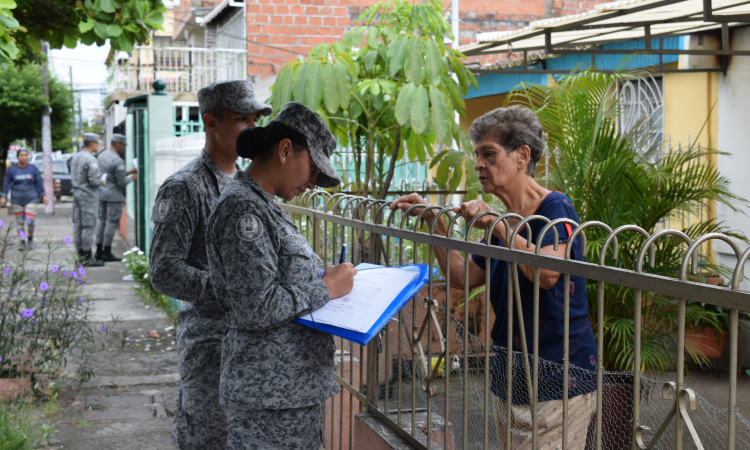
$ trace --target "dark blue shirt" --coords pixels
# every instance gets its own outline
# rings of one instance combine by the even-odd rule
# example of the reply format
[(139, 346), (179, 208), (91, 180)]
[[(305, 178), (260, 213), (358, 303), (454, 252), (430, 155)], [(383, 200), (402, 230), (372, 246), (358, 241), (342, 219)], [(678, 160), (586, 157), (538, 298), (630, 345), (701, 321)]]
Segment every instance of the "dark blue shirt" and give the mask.
[[(556, 284), (550, 290), (539, 289), (539, 348), (540, 366), (539, 401), (562, 399), (563, 323), (564, 313), (564, 276), (561, 274)], [(597, 349), (589, 316), (585, 278), (570, 276), (570, 320), (569, 343), (570, 367), (569, 398), (593, 391), (597, 388), (595, 376)], [(502, 399), (506, 400), (506, 388), (508, 281), (508, 262), (491, 260), (490, 301), (496, 316), (491, 333), (493, 345), (498, 346), (493, 364), (493, 374), (492, 391)], [(570, 199), (558, 192), (551, 192), (541, 203), (535, 213), (551, 219), (568, 218), (580, 224), (579, 219)], [(533, 309), (534, 285), (519, 268), (518, 275), (528, 353), (533, 353)], [(518, 352), (513, 359), (513, 404), (530, 404), (523, 360)], [(539, 235), (546, 223), (540, 220), (533, 220), (518, 235), (524, 238), (528, 238), (528, 227), (532, 232), (532, 243), (535, 247)], [(517, 311), (514, 306), (513, 321), (513, 351), (522, 352)], [(571, 258), (582, 261), (582, 239), (579, 235), (573, 244)], [(561, 243), (567, 242), (572, 228), (564, 224), (556, 225)], [(542, 247), (554, 245), (554, 234), (551, 229), (543, 238)], [(472, 255), (472, 259), (482, 268), (486, 266), (484, 257)], [(492, 236), (492, 244), (502, 246), (498, 239)], [(534, 361), (529, 357), (530, 370)]]
[(15, 164), (9, 167), (5, 175), (2, 192), (2, 196), (7, 198), (9, 191), (11, 196), (11, 204), (24, 206), (30, 203), (39, 203), (41, 198), (45, 193), (43, 182), (43, 178), (37, 167), (33, 164), (29, 163), (26, 167), (22, 168)]

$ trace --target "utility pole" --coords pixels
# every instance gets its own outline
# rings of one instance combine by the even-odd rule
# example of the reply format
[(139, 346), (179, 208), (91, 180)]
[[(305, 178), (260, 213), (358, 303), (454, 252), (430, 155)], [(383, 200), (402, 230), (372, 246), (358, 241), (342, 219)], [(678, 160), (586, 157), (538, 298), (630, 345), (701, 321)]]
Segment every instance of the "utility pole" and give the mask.
[[(74, 67), (70, 66), (70, 82), (71, 92), (73, 99), (73, 105), (74, 109), (73, 111), (75, 114), (76, 94), (74, 87), (73, 76), (73, 68)], [(73, 147), (73, 153), (77, 152), (80, 139), (80, 128), (78, 125), (76, 128), (76, 136)], [(75, 118), (74, 121), (75, 124)]]
[[(45, 210), (46, 214), (54, 214), (54, 199), (55, 201), (53, 180), (52, 157), (51, 122), (50, 117), (52, 110), (50, 106), (44, 106), (41, 111), (42, 129), (42, 148), (44, 156), (44, 185), (48, 200)], [(49, 92), (47, 67), (48, 47), (46, 41), (42, 41), (42, 45), (43, 59), (41, 69), (41, 78), (43, 93), (49, 103)]]

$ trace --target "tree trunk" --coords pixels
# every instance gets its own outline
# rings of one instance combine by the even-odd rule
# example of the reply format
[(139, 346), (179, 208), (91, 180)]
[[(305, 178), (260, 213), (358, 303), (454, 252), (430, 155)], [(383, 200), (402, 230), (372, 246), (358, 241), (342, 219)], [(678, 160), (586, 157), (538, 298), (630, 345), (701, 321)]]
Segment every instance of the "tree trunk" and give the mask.
[(353, 134), (354, 138), (353, 140), (354, 144), (353, 148), (354, 152), (355, 176), (356, 185), (356, 189), (359, 190), (361, 186), (361, 150), (362, 152), (361, 143), (361, 135), (358, 127)]
[(367, 141), (367, 152), (366, 169), (364, 185), (363, 190), (363, 197), (367, 197), (369, 193), (370, 183), (372, 179), (373, 171), (373, 162), (374, 148), (375, 140), (372, 132), (368, 132)]
[(394, 175), (396, 163), (399, 158), (401, 138), (401, 130), (400, 125), (397, 124), (395, 141), (394, 148), (389, 165), (388, 172), (384, 181), (381, 186), (381, 189), (378, 198), (384, 200), (387, 194)]

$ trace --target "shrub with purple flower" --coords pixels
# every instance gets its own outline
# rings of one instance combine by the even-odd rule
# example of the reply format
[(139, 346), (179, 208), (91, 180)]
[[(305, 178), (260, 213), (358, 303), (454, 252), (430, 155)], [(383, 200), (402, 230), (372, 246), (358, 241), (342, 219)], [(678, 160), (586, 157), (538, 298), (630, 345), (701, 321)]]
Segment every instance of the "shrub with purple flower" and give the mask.
[[(85, 270), (74, 263), (76, 257), (72, 255), (65, 261), (59, 258), (61, 242), (53, 242), (39, 248), (47, 251), (47, 255), (40, 255), (35, 252), (14, 252), (17, 245), (16, 231), (15, 227), (0, 228), (0, 254), (5, 255), (0, 270), (0, 292), (3, 302), (0, 312), (0, 347), (2, 354), (0, 369), (0, 378), (12, 378), (24, 373), (37, 373), (52, 377), (59, 375), (66, 361), (72, 358), (82, 362), (78, 370), (82, 382), (93, 376), (90, 354), (96, 350), (96, 344), (109, 334), (109, 327), (91, 326), (92, 305), (84, 300), (82, 283)], [(37, 271), (39, 267), (47, 266), (48, 270)], [(64, 266), (74, 270), (61, 270)]]
[(135, 281), (139, 286), (136, 290), (142, 298), (144, 305), (148, 305), (152, 304), (166, 313), (173, 326), (177, 326), (178, 305), (169, 297), (156, 291), (151, 284), (149, 273), (149, 263), (148, 258), (143, 251), (135, 247), (123, 254), (123, 262)]

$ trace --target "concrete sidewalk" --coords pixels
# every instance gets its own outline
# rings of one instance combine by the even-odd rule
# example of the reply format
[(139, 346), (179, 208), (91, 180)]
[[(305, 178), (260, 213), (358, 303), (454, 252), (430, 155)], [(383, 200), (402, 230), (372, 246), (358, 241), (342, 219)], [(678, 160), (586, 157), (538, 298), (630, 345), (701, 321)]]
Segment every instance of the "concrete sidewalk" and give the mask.
[[(87, 382), (80, 384), (75, 374), (80, 361), (68, 359), (67, 374), (56, 380), (64, 386), (59, 398), (65, 411), (55, 424), (56, 432), (51, 439), (50, 447), (55, 449), (100, 450), (120, 449), (163, 450), (172, 449), (171, 438), (172, 416), (175, 408), (174, 397), (179, 381), (175, 333), (165, 315), (153, 307), (146, 308), (135, 291), (133, 282), (122, 280), (128, 274), (123, 263), (108, 263), (103, 267), (87, 267), (85, 292), (96, 304), (91, 318), (94, 326), (103, 323), (111, 323), (113, 316), (117, 318), (117, 323), (104, 348), (100, 346), (93, 358), (94, 378)], [(54, 258), (61, 261), (74, 256), (74, 245), (64, 245), (64, 237), (73, 235), (72, 214), (72, 199), (65, 199), (56, 205), (55, 215), (38, 215), (36, 233), (37, 249), (33, 252), (41, 257), (46, 250), (43, 244), (45, 240), (63, 244), (54, 253)], [(118, 232), (113, 243), (113, 254), (120, 256), (132, 246)], [(149, 337), (149, 331), (156, 331), (160, 337)]]

